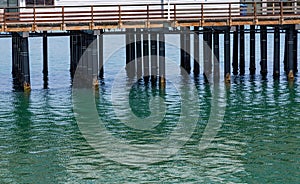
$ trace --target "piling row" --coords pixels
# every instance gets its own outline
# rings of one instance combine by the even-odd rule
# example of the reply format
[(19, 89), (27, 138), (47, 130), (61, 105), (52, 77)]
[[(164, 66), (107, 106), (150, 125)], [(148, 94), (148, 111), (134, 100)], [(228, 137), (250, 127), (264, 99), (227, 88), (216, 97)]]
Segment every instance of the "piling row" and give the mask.
[[(211, 75), (212, 69), (212, 65), (213, 63), (214, 78), (219, 74), (219, 37), (220, 32), (224, 34), (224, 73), (225, 81), (230, 81), (231, 76), (231, 65), (232, 67), (232, 75), (245, 75), (245, 63), (247, 58), (245, 58), (245, 26), (236, 26), (234, 27), (204, 27), (200, 32), (199, 27), (194, 27), (194, 75), (199, 75), (200, 71), (200, 66), (199, 62), (201, 57), (199, 54), (199, 33), (202, 32), (203, 40), (203, 72), (205, 81)], [(281, 27), (277, 26), (274, 27), (260, 26), (258, 30), (254, 26), (250, 26), (249, 35), (250, 35), (249, 46), (250, 51), (249, 54), (249, 71), (250, 75), (255, 75), (256, 71), (256, 51), (257, 47), (256, 38), (256, 32), (259, 31), (260, 37), (260, 69), (260, 74), (265, 78), (268, 73), (268, 30), (274, 31), (274, 53), (273, 57), (274, 61), (273, 65), (273, 74), (274, 78), (278, 78), (280, 73), (280, 33)], [(288, 25), (283, 27), (285, 34), (285, 46), (284, 65), (284, 69), (289, 79), (293, 81), (294, 75), (298, 70), (297, 45), (298, 33), (294, 25)], [(180, 45), (181, 49), (180, 62), (180, 66), (190, 73), (190, 29), (183, 28), (180, 33)], [(231, 34), (232, 32), (233, 48), (231, 49)]]
[[(92, 80), (93, 85), (96, 86), (98, 85), (98, 78), (102, 78), (103, 76), (103, 33), (101, 30), (99, 34), (92, 32), (87, 32), (75, 31), (71, 32), (70, 39), (70, 71), (72, 79), (73, 79), (76, 71), (81, 72), (78, 77), (86, 78), (82, 80)], [(80, 70), (76, 69), (80, 66)]]
[[(208, 79), (214, 70), (214, 79), (219, 77), (220, 43), (220, 34), (224, 35), (224, 55), (223, 59), (224, 67), (224, 78), (226, 82), (230, 81), (231, 75), (231, 66), (233, 75), (245, 75), (245, 68), (247, 59), (249, 63), (249, 74), (253, 76), (256, 72), (256, 49), (260, 49), (260, 72), (263, 77), (266, 77), (268, 73), (268, 33), (271, 29), (274, 33), (273, 47), (273, 74), (274, 78), (278, 78), (280, 74), (280, 35), (285, 32), (283, 68), (289, 80), (293, 80), (295, 75), (298, 71), (298, 57), (297, 53), (298, 45), (298, 32), (295, 25), (275, 26), (271, 27), (265, 26), (259, 26), (260, 42), (260, 48), (256, 46), (256, 37), (258, 29), (251, 24), (249, 32), (250, 40), (245, 40), (245, 26), (225, 27), (205, 27), (201, 29), (198, 27), (191, 28), (187, 27), (181, 28), (179, 35), (180, 37), (180, 65), (187, 73), (191, 73), (191, 44), (193, 47), (193, 71), (195, 76), (200, 75), (200, 66), (203, 70), (204, 79)], [(165, 61), (165, 31), (157, 29), (126, 29), (126, 70), (129, 77), (137, 77), (138, 80), (142, 79), (146, 82), (150, 81), (154, 86), (159, 80), (159, 86), (164, 87), (166, 82), (165, 75), (166, 70)], [(95, 31), (70, 31), (70, 69), (71, 77), (74, 78), (75, 72), (80, 62), (81, 71), (85, 74), (79, 76), (91, 76), (94, 85), (98, 85), (98, 78), (104, 78), (103, 55), (104, 46), (103, 39), (103, 30)], [(18, 89), (26, 90), (30, 89), (30, 73), (28, 47), (28, 33), (12, 33), (12, 73), (14, 81), (14, 87)], [(44, 89), (48, 86), (48, 34), (45, 30), (42, 34), (43, 52), (43, 67)], [(245, 58), (245, 43), (249, 44), (249, 58)], [(200, 46), (200, 33), (202, 33), (203, 44), (202, 49)], [(233, 47), (231, 51), (231, 40), (233, 40)], [(203, 66), (199, 63), (203, 59)], [(200, 53), (201, 49), (203, 54), (201, 57)]]
[(157, 78), (159, 78), (159, 85), (164, 88), (165, 84), (165, 37), (164, 33), (161, 33), (156, 30), (150, 29), (151, 30), (145, 29), (126, 29), (126, 69), (128, 77), (132, 78), (136, 76), (138, 80), (143, 78), (146, 83), (151, 81), (152, 85), (156, 85), (157, 81)]

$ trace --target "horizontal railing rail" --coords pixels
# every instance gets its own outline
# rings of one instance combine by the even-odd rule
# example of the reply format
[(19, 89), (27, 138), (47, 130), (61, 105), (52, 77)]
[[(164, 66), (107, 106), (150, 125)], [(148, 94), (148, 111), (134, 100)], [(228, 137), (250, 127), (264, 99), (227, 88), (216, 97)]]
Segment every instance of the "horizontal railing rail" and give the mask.
[(187, 26), (191, 25), (208, 26), (214, 26), (257, 24), (287, 24), (289, 23), (300, 24), (300, 1), (293, 1), (289, 3), (280, 1), (267, 3), (263, 2), (228, 3), (207, 3), (155, 4), (106, 5), (80, 6), (58, 6), (36, 7), (18, 7), (0, 8), (0, 24), (3, 31), (11, 30), (16, 30), (21, 27), (30, 27), (30, 31), (34, 31), (39, 28), (47, 25), (48, 27), (55, 26), (54, 24), (60, 24), (60, 29), (73, 29), (75, 25), (79, 26), (84, 26), (89, 25), (89, 29), (106, 26), (116, 27), (120, 28), (128, 26), (141, 26), (141, 21), (145, 27), (149, 27), (167, 22), (173, 23), (173, 26)]

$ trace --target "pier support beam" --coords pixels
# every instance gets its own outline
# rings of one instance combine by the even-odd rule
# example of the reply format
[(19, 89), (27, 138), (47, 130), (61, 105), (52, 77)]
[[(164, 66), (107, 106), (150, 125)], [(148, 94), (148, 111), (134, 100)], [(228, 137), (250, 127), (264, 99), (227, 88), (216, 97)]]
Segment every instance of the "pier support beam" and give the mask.
[(239, 32), (238, 27), (240, 26), (236, 26), (236, 29), (233, 34), (233, 57), (232, 55), (233, 59), (232, 63), (233, 71), (233, 75), (237, 75), (238, 73), (238, 57), (239, 43), (238, 30)]
[(150, 33), (151, 43), (151, 81), (152, 85), (156, 85), (157, 79), (157, 69), (158, 71), (157, 59), (158, 55), (157, 54), (157, 34), (156, 32), (152, 32)]
[(27, 33), (21, 33), (21, 35), (18, 33), (12, 33), (12, 63), (13, 71), (12, 71), (14, 83), (14, 88), (18, 90), (22, 90), (26, 91), (30, 90), (30, 72), (29, 59), (28, 42), (28, 38), (29, 34)]
[(159, 87), (163, 89), (164, 88), (165, 88), (166, 83), (165, 74), (166, 70), (165, 72), (165, 37), (164, 33), (159, 33)]
[(47, 89), (48, 87), (48, 44), (47, 31), (44, 31), (43, 34), (43, 77), (44, 85), (44, 89)]
[(288, 65), (288, 78), (289, 80), (293, 80), (294, 78), (294, 52), (293, 54), (294, 50), (294, 30), (295, 26), (294, 25), (290, 25), (288, 31), (288, 63), (287, 61)]
[(240, 28), (240, 53), (239, 51), (240, 55), (240, 62), (239, 66), (240, 70), (240, 75), (245, 75), (245, 40), (244, 25), (241, 25)]
[(194, 75), (198, 76), (200, 72), (199, 59), (199, 27), (194, 27)]
[(274, 78), (278, 78), (280, 74), (280, 31), (279, 26), (275, 26), (274, 31), (274, 48), (273, 63), (274, 61), (273, 66), (273, 76)]
[(149, 35), (148, 30), (144, 30), (143, 35), (143, 63), (144, 75), (144, 79), (145, 83), (148, 83), (150, 75), (149, 68)]
[(260, 72), (263, 77), (265, 77), (267, 74), (267, 27), (265, 26), (260, 26), (260, 32), (261, 48), (261, 60), (260, 64), (261, 66), (261, 70)]
[(143, 68), (142, 67), (142, 42), (141, 33), (141, 29), (137, 29), (136, 38), (136, 54), (137, 60), (136, 58), (137, 65), (136, 63), (137, 76), (138, 81), (142, 76), (142, 72)]
[(224, 68), (225, 82), (229, 82), (230, 80), (230, 28), (229, 28), (225, 30), (224, 37), (224, 64), (225, 64)]
[(256, 26), (252, 25), (250, 27), (250, 66), (249, 71), (250, 69), (250, 75), (254, 75), (256, 70), (255, 57), (255, 46), (256, 48), (255, 41), (255, 27)]

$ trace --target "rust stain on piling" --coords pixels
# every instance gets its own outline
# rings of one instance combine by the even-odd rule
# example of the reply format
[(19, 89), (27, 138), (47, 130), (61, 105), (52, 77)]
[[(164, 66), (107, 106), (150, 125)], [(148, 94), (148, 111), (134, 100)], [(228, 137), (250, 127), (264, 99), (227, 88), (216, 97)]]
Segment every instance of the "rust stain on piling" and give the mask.
[(288, 74), (288, 79), (289, 81), (293, 81), (294, 79), (294, 75), (293, 70), (290, 70)]
[(23, 88), (25, 92), (26, 90), (27, 92), (32, 90), (31, 89), (30, 83), (24, 82)]
[(230, 83), (231, 79), (231, 77), (229, 73), (228, 72), (225, 76), (225, 81), (226, 83)]

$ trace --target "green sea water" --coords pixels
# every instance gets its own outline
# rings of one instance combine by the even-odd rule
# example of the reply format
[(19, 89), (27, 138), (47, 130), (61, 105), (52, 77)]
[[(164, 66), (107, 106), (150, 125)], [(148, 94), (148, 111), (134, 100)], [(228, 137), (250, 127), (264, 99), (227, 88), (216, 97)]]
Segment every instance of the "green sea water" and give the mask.
[[(41, 38), (30, 38), (31, 79), (32, 91), (28, 93), (13, 91), (11, 75), (11, 41), (7, 38), (0, 39), (0, 89), (0, 183), (300, 183), (300, 88), (298, 75), (294, 83), (289, 83), (284, 75), (276, 82), (271, 75), (265, 81), (258, 75), (251, 77), (233, 77), (231, 83), (223, 88), (224, 96), (218, 100), (226, 101), (224, 115), (222, 123), (210, 145), (205, 149), (199, 150), (198, 145), (210, 117), (213, 93), (211, 86), (205, 83), (202, 76), (198, 78), (190, 77), (189, 82), (196, 87), (199, 106), (199, 119), (192, 134), (186, 142), (176, 153), (161, 161), (149, 164), (131, 166), (114, 160), (100, 152), (89, 144), (77, 123), (72, 96), (72, 89), (69, 71), (69, 39), (65, 37), (51, 37), (49, 41), (49, 89), (43, 89), (41, 42)], [(125, 51), (123, 47), (115, 49), (115, 43), (124, 44), (121, 36), (106, 36), (105, 59), (107, 63), (105, 67), (105, 78), (100, 85), (95, 98), (96, 109), (107, 130), (117, 139), (130, 141), (139, 144), (155, 143), (171, 135), (177, 125), (182, 110), (180, 94), (171, 81), (167, 82), (167, 88), (163, 93), (156, 87), (136, 83), (128, 93), (119, 89), (120, 96), (128, 96), (130, 108), (137, 117), (144, 118), (151, 115), (149, 104), (150, 96), (161, 96), (166, 106), (166, 113), (163, 121), (151, 131), (140, 131), (129, 127), (116, 117), (113, 104), (111, 100), (111, 93), (115, 75), (125, 64)], [(173, 46), (167, 46), (166, 55), (178, 63), (179, 51)], [(180, 85), (185, 82), (180, 77), (174, 82)], [(176, 40), (176, 36), (170, 35), (166, 40)], [(272, 48), (267, 58), (272, 58)], [(268, 44), (273, 43), (270, 38)], [(120, 158), (125, 155), (119, 154)]]

